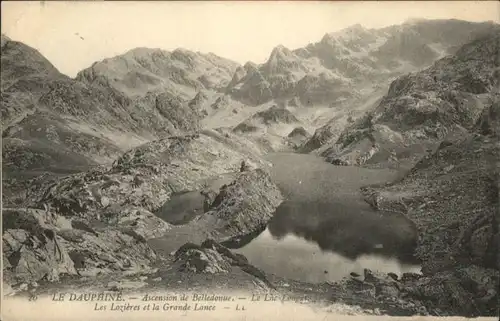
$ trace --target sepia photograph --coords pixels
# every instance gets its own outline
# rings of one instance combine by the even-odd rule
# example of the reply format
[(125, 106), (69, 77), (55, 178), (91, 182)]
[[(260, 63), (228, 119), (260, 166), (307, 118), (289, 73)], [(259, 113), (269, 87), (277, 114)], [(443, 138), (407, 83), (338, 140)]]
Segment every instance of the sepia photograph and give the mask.
[(1, 250), (1, 320), (30, 320), (387, 320), (464, 320), (472, 317), (498, 321), (500, 277), (500, 3), (495, 1), (5, 1), (1, 3)]

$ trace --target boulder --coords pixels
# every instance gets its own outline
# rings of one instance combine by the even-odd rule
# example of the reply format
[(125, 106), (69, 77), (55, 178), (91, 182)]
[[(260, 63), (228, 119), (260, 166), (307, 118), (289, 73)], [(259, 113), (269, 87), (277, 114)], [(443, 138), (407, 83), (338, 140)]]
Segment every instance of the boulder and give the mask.
[(203, 248), (194, 245), (192, 246), (188, 243), (182, 247), (175, 253), (176, 261), (180, 263), (180, 271), (189, 271), (197, 273), (229, 273), (231, 269), (231, 264), (228, 259), (214, 249)]
[(174, 263), (177, 269), (181, 272), (206, 273), (211, 274), (227, 274), (233, 272), (233, 269), (239, 269), (262, 282), (268, 287), (274, 289), (274, 285), (268, 280), (264, 272), (249, 263), (247, 258), (240, 254), (234, 253), (230, 250), (212, 239), (207, 239), (200, 245), (192, 243), (187, 243), (181, 246), (174, 254), (175, 259)]
[(29, 282), (41, 280), (43, 278), (53, 280), (57, 280), (60, 274), (65, 274), (74, 275), (76, 272), (74, 265), (68, 254), (67, 249), (61, 244), (61, 240), (50, 226), (43, 223), (41, 211), (27, 209), (21, 210), (4, 209), (2, 214), (3, 220), (3, 254), (8, 264), (4, 265), (5, 278), (8, 283)]
[(238, 173), (231, 183), (223, 185), (215, 196), (210, 206), (206, 206), (206, 212), (186, 224), (174, 226), (163, 236), (157, 239), (168, 252), (175, 250), (183, 244), (188, 243), (200, 244), (208, 238), (212, 239), (230, 248), (243, 246), (251, 239), (257, 236), (265, 227), (283, 198), (278, 188), (271, 180), (270, 175), (261, 169), (257, 169)]
[(127, 223), (120, 226), (108, 226), (103, 229), (99, 227), (94, 228), (88, 223), (77, 221), (73, 224), (73, 228), (65, 226), (61, 228), (56, 224), (62, 220), (52, 213), (34, 209), (5, 209), (3, 213), (4, 225), (3, 239), (4, 245), (3, 254), (8, 264), (4, 264), (5, 281), (10, 284), (43, 280), (51, 282), (58, 281), (61, 275), (82, 275), (87, 274), (94, 275), (100, 272), (104, 273), (125, 270), (140, 270), (149, 267), (157, 258), (155, 252), (150, 248), (141, 232), (145, 235), (150, 235), (152, 229), (146, 227), (133, 229), (127, 228)]

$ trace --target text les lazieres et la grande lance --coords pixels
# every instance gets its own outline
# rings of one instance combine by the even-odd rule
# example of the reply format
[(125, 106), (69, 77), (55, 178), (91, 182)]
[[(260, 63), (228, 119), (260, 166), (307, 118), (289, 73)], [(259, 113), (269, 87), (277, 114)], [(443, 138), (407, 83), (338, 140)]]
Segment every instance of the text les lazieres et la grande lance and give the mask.
[[(99, 292), (95, 293), (57, 293), (52, 296), (53, 301), (95, 302), (93, 311), (117, 311), (121, 312), (132, 311), (216, 311), (218, 303), (223, 303), (219, 308), (241, 311), (246, 310), (244, 303), (253, 302), (274, 302), (279, 301), (284, 302), (291, 301), (295, 302), (308, 301), (307, 297), (301, 296), (278, 295), (266, 294), (252, 294), (251, 297), (234, 297), (230, 295), (200, 294), (175, 294), (159, 295), (145, 294), (138, 296), (130, 296), (125, 298), (122, 293), (116, 292)], [(239, 301), (234, 304), (228, 304), (234, 301)]]

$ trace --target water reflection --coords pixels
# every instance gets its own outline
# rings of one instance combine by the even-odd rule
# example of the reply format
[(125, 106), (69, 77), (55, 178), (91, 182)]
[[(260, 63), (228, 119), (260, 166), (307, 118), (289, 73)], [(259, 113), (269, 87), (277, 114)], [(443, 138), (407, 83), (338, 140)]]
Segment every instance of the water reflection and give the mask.
[(269, 231), (275, 238), (279, 239), (289, 234), (293, 234), (314, 242), (323, 250), (328, 250), (336, 252), (350, 259), (355, 259), (362, 255), (369, 254), (376, 254), (387, 257), (393, 257), (405, 263), (412, 264), (419, 263), (413, 256), (418, 236), (417, 230), (413, 223), (402, 215), (395, 213), (373, 211), (368, 205), (348, 205), (340, 203), (328, 203), (323, 201), (307, 202), (285, 201), (277, 209), (268, 226)]
[(269, 273), (310, 282), (335, 281), (347, 276), (352, 272), (362, 273), (364, 268), (393, 273), (419, 272), (418, 262), (413, 256), (417, 239), (417, 231), (412, 222), (400, 214), (374, 211), (367, 206), (355, 205), (347, 205), (339, 203), (285, 201), (279, 206), (265, 231), (247, 245), (237, 251), (248, 257), (251, 263)]
[(367, 268), (387, 273), (392, 272), (398, 274), (406, 272), (419, 272), (419, 266), (403, 264), (397, 260), (374, 255), (362, 255), (356, 259), (352, 260), (333, 252), (323, 252), (316, 243), (291, 234), (289, 234), (278, 240), (273, 237), (269, 230), (265, 230), (262, 234), (246, 246), (235, 251), (244, 255), (256, 266), (265, 271), (282, 277), (314, 283), (329, 281), (336, 281), (348, 276), (350, 272), (356, 272), (362, 275), (363, 269)]

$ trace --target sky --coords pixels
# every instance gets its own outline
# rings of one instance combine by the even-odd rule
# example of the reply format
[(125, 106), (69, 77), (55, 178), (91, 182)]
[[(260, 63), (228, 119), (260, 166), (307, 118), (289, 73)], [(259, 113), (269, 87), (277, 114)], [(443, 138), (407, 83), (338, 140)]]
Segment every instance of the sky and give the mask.
[(158, 2), (143, 1), (117, 2), (86, 1), (82, 2), (63, 1), (59, 2), (40, 2), (4, 1), (1, 5), (1, 31), (13, 40), (20, 41), (37, 49), (62, 72), (72, 77), (79, 71), (102, 59), (118, 55), (136, 47), (146, 47), (173, 50), (179, 47), (195, 51), (210, 52), (243, 64), (249, 60), (259, 64), (265, 61), (274, 47), (281, 44), (290, 49), (295, 49), (320, 40), (325, 33), (333, 32), (358, 23), (368, 28), (376, 28), (400, 23), (412, 18), (440, 19), (453, 18), (471, 21), (500, 21), (500, 3), (495, 1), (419, 2), (350, 2), (330, 1), (326, 2), (304, 1), (259, 2), (255, 1), (221, 2), (196, 1)]

